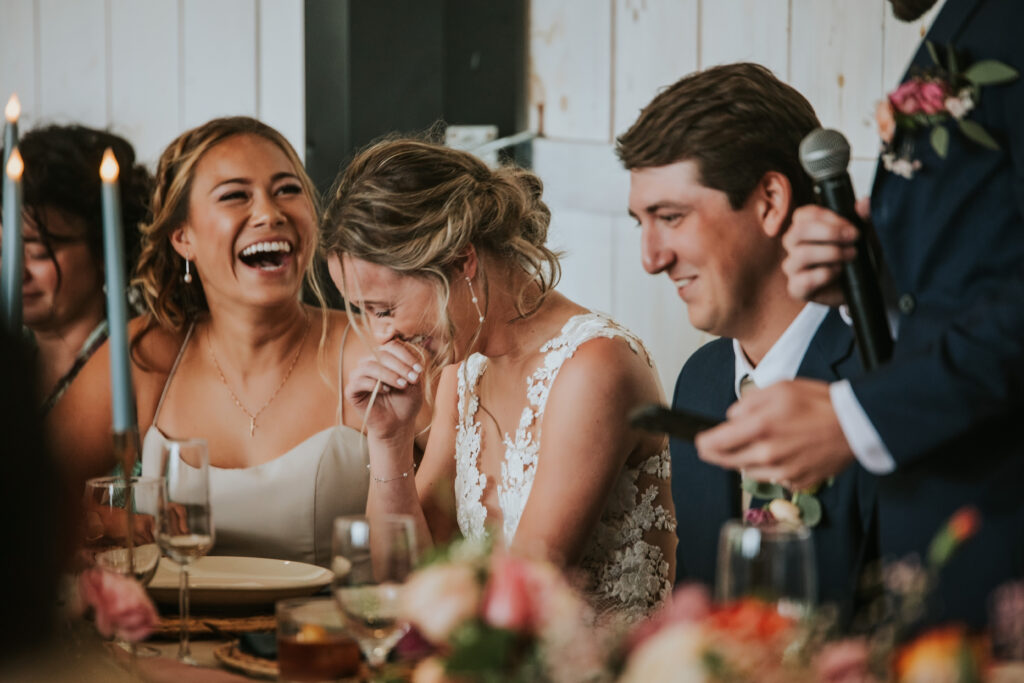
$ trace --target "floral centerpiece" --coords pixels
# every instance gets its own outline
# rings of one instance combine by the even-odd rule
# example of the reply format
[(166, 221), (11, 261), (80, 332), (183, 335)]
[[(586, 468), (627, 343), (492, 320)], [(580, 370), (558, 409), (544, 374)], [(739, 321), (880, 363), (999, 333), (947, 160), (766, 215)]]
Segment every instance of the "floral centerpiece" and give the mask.
[[(979, 513), (968, 507), (957, 512), (933, 539), (924, 564), (912, 558), (884, 566), (878, 575), (883, 595), (869, 608), (863, 635), (836, 639), (830, 618), (822, 613), (799, 622), (781, 615), (773, 604), (750, 599), (714, 606), (703, 587), (685, 586), (679, 589), (668, 606), (632, 634), (627, 645), (628, 656), (622, 678), (623, 683), (647, 683), (651, 681), (746, 683), (802, 682), (841, 683), (971, 683), (994, 680), (988, 638), (971, 634), (959, 625), (943, 625), (913, 636), (911, 628), (922, 616), (938, 572), (960, 545), (974, 534), (980, 525)], [(1024, 583), (1007, 585), (998, 590), (993, 638), (1012, 656), (1017, 656), (1013, 643), (1024, 649)], [(749, 523), (776, 524), (768, 510), (755, 514)]]
[(404, 588), (402, 614), (437, 651), (419, 663), (412, 676), (415, 683), (447, 681), (543, 681), (560, 682), (605, 681), (613, 678), (608, 664), (615, 640), (613, 629), (597, 628), (592, 610), (556, 566), (500, 553), (490, 554), (488, 546), (458, 541), (432, 562), (412, 575)]

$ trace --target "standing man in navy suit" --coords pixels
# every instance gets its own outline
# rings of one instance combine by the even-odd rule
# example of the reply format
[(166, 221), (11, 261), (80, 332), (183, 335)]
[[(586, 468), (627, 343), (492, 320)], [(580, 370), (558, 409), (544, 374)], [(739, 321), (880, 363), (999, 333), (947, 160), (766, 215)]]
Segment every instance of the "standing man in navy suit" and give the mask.
[[(929, 127), (897, 131), (892, 148), (911, 153), (914, 173), (897, 175), (880, 163), (871, 197), (871, 217), (897, 289), (898, 335), (892, 360), (877, 370), (846, 382), (784, 382), (741, 402), (730, 412), (728, 424), (702, 434), (697, 442), (702, 460), (807, 486), (847, 467), (855, 458), (878, 478), (880, 551), (886, 556), (923, 555), (935, 531), (960, 507), (971, 504), (981, 513), (981, 529), (944, 568), (928, 620), (961, 621), (978, 628), (985, 624), (992, 591), (1003, 582), (1024, 576), (1024, 430), (1020, 429), (1024, 408), (1024, 82), (1019, 78), (984, 85), (963, 120), (988, 132), (999, 149), (989, 149), (962, 132), (965, 127), (950, 114), (941, 125), (948, 130), (948, 151), (943, 158), (931, 147)], [(956, 51), (960, 69), (992, 59), (1024, 73), (1024, 44), (1019, 35), (1024, 22), (1024, 3), (1019, 0), (947, 0), (926, 37), (943, 59), (948, 45)], [(785, 266), (793, 295), (836, 303), (835, 282), (840, 262), (848, 258), (856, 228), (829, 211), (810, 206), (797, 212), (786, 242), (790, 255)], [(934, 0), (891, 0), (898, 18), (913, 20), (934, 4)], [(934, 64), (923, 43), (906, 78)]]
[[(675, 285), (694, 327), (724, 337), (701, 348), (687, 361), (678, 378), (672, 406), (721, 418), (748, 384), (760, 388), (799, 375), (832, 381), (859, 370), (851, 332), (837, 313), (824, 306), (791, 298), (781, 264), (786, 254), (781, 242), (794, 208), (813, 201), (813, 186), (799, 165), (797, 149), (802, 137), (820, 125), (808, 100), (757, 64), (732, 64), (689, 75), (659, 94), (642, 112), (637, 122), (618, 141), (618, 154), (632, 176), (628, 210), (641, 226), (643, 265), (650, 274), (666, 273)], [(719, 529), (726, 520), (742, 517), (740, 475), (700, 461), (692, 443), (673, 439), (671, 443), (674, 500), (678, 520), (677, 579), (714, 584)], [(814, 529), (820, 600), (850, 607), (862, 564), (873, 557), (873, 484), (854, 463), (818, 492), (823, 517)]]

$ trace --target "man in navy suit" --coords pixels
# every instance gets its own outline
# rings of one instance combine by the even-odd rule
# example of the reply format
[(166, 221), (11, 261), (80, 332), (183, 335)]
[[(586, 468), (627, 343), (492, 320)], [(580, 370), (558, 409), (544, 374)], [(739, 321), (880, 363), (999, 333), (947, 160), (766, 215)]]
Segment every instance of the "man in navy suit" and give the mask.
[[(1024, 411), (1024, 82), (1020, 79), (985, 86), (965, 120), (985, 128), (1000, 148), (991, 150), (971, 140), (950, 116), (943, 124), (949, 131), (948, 154), (941, 158), (929, 144), (930, 129), (898, 130), (894, 148), (909, 151), (920, 165), (910, 178), (890, 173), (880, 163), (871, 197), (871, 216), (889, 269), (897, 287), (898, 335), (893, 359), (879, 369), (847, 382), (794, 381), (777, 385), (738, 404), (727, 424), (699, 436), (700, 457), (709, 462), (808, 486), (847, 466), (855, 458), (877, 476), (881, 552), (886, 556), (924, 555), (931, 538), (956, 509), (969, 505), (980, 511), (981, 527), (943, 569), (927, 620), (957, 620), (978, 628), (985, 624), (992, 590), (1024, 573), (1024, 432), (1020, 425)], [(1024, 45), (1018, 30), (1024, 23), (1024, 3), (1019, 0), (947, 0), (926, 37), (942, 56), (950, 44), (956, 50), (961, 70), (984, 60), (996, 60), (1024, 73)], [(848, 259), (855, 228), (830, 212), (810, 206), (797, 212), (786, 243), (791, 253), (785, 265), (793, 295), (836, 303), (834, 285), (841, 260)], [(934, 4), (934, 0), (892, 0), (898, 17), (914, 19)], [(933, 63), (925, 45), (921, 45), (907, 78)]]
[[(836, 311), (790, 297), (781, 264), (785, 254), (782, 241), (794, 208), (813, 201), (813, 187), (798, 163), (797, 148), (802, 137), (820, 125), (807, 99), (756, 64), (732, 64), (687, 76), (660, 94), (644, 109), (636, 123), (618, 141), (618, 154), (632, 175), (628, 210), (640, 225), (644, 268), (652, 274), (666, 273), (675, 285), (694, 327), (724, 337), (701, 348), (686, 363), (677, 380), (673, 407), (722, 418), (748, 383), (760, 388), (797, 375), (833, 380), (859, 370), (851, 333)], [(673, 497), (678, 521), (677, 580), (714, 584), (719, 529), (726, 520), (742, 517), (740, 475), (700, 461), (691, 442), (671, 440)], [(824, 513), (814, 532), (820, 600), (850, 607), (863, 562), (873, 558), (873, 484), (855, 463), (817, 493)]]

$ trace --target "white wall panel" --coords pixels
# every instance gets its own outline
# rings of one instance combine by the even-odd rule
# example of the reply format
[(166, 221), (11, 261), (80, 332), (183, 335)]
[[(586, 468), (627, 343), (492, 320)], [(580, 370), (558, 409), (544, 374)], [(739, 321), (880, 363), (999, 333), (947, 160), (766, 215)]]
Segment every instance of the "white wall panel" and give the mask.
[(616, 135), (623, 133), (636, 121), (640, 111), (664, 87), (672, 84), (685, 75), (696, 70), (698, 62), (698, 0), (615, 0), (613, 63), (614, 131)]
[(154, 167), (163, 149), (182, 131), (179, 104), (180, 99), (179, 0), (148, 0), (144, 4), (133, 0), (110, 0), (111, 94), (111, 126), (114, 131), (126, 137), (135, 147), (139, 159)]
[(548, 242), (549, 246), (564, 253), (561, 260), (562, 274), (558, 290), (577, 303), (593, 310), (611, 314), (615, 281), (613, 275), (613, 233), (614, 219), (607, 214), (558, 209), (553, 211)]
[(36, 42), (36, 25), (34, 21), (34, 0), (3, 0), (2, 13), (0, 17), (0, 110), (4, 107), (12, 93), (17, 93), (22, 106), (22, 122), (26, 127), (30, 126), (38, 111), (36, 88), (37, 83)]
[(256, 0), (181, 0), (184, 4), (184, 57), (183, 128), (193, 127), (215, 117), (230, 115), (257, 115), (257, 97)]
[(259, 56), (258, 113), (260, 119), (282, 132), (295, 148), (300, 157), (304, 159), (305, 149), (304, 16), (303, 3), (296, 0), (258, 0), (258, 52)]
[(789, 0), (701, 0), (700, 68), (740, 61), (753, 61), (768, 67), (782, 80), (787, 80), (789, 72)]
[(792, 55), (790, 83), (809, 98), (824, 126), (841, 130), (847, 137), (856, 156), (871, 157), (877, 153), (878, 140), (874, 118), (874, 108), (882, 93), (883, 3), (840, 0), (792, 0), (791, 51)]
[[(543, 129), (546, 136), (608, 142), (611, 137), (611, 78), (612, 8), (609, 0), (542, 0), (531, 4), (529, 53), (530, 59), (529, 118), (531, 130)], [(543, 123), (538, 114), (538, 105), (543, 105)]]
[(40, 25), (39, 29), (40, 89), (38, 96), (38, 114), (52, 122), (74, 122), (101, 128), (109, 124), (107, 52), (107, 14), (105, 0), (79, 0), (73, 3), (62, 0), (37, 0)]
[(884, 14), (884, 60), (883, 87), (886, 92), (891, 91), (901, 80), (922, 39), (941, 7), (945, 4), (945, 0), (939, 0), (934, 7), (916, 22), (902, 22), (896, 19), (887, 3)]
[(617, 216), (625, 215), (629, 188), (629, 176), (618, 160), (610, 143), (596, 143), (538, 138), (533, 144), (533, 169), (544, 182), (544, 199), (551, 206), (587, 211), (599, 211)]

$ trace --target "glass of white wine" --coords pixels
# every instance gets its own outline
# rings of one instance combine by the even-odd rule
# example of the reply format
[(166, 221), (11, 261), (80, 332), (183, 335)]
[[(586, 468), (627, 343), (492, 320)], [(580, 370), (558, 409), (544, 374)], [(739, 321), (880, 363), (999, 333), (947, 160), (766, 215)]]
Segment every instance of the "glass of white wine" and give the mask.
[[(131, 575), (145, 587), (153, 577), (160, 561), (160, 550), (156, 542), (156, 508), (163, 486), (163, 480), (158, 477), (101, 477), (86, 481), (84, 503), (86, 519), (85, 548), (96, 566), (123, 575)], [(137, 646), (131, 643), (119, 642), (121, 646), (139, 656), (154, 656), (159, 652), (154, 648)], [(128, 510), (134, 511), (129, 534)]]
[(349, 632), (357, 641), (372, 670), (384, 664), (390, 651), (410, 627), (398, 618), (401, 587), (411, 572), (417, 559), (415, 528), (412, 517), (407, 515), (385, 515), (380, 517), (344, 516), (336, 519), (334, 525), (332, 568), (335, 574), (332, 590), (336, 601), (345, 616)]
[(214, 530), (209, 499), (209, 458), (207, 442), (201, 438), (179, 441), (168, 441), (163, 444), (160, 460), (160, 471), (165, 481), (158, 507), (157, 542), (167, 556), (180, 565), (179, 596), (180, 633), (178, 659), (186, 663), (195, 664), (190, 651), (188, 624), (189, 616), (189, 572), (192, 562), (210, 552), (214, 543)]

